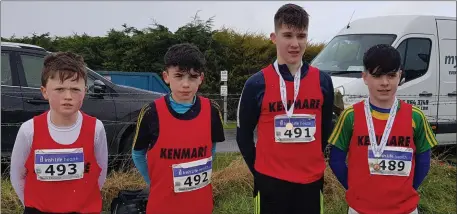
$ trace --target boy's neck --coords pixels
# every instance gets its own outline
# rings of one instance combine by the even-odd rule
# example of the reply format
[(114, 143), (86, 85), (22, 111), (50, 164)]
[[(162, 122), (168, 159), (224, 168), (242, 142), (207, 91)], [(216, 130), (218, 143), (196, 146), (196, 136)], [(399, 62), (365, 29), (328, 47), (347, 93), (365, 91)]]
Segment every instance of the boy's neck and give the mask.
[(289, 71), (292, 75), (293, 76), (295, 75), (301, 64), (301, 62), (299, 62), (295, 64), (288, 64), (283, 61), (281, 57), (277, 56), (279, 57), (277, 57), (278, 65), (285, 64), (287, 65)]
[(56, 112), (51, 110), (50, 113), (50, 119), (52, 123), (53, 124), (58, 127), (68, 127), (73, 125), (76, 123), (78, 115), (78, 112), (68, 116), (64, 116), (59, 114)]
[(195, 94), (191, 99), (187, 100), (184, 100), (176, 99), (176, 96), (172, 93), (171, 92), (171, 96), (170, 96), (174, 102), (181, 104), (192, 104), (195, 98)]
[(370, 98), (369, 102), (373, 105), (379, 108), (386, 109), (390, 109), (392, 107), (395, 100), (395, 97), (393, 97), (390, 99), (385, 101), (381, 101), (371, 98)]

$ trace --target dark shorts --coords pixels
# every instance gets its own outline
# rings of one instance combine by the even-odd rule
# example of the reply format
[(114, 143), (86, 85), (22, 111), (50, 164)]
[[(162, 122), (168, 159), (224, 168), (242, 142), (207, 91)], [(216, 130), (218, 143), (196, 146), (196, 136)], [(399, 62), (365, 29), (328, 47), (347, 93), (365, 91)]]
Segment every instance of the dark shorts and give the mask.
[(254, 212), (256, 214), (319, 214), (323, 213), (323, 197), (322, 193), (323, 189), (323, 177), (315, 182), (307, 184), (303, 184), (293, 183), (277, 179), (272, 177), (257, 173), (254, 183), (254, 205), (255, 203)]

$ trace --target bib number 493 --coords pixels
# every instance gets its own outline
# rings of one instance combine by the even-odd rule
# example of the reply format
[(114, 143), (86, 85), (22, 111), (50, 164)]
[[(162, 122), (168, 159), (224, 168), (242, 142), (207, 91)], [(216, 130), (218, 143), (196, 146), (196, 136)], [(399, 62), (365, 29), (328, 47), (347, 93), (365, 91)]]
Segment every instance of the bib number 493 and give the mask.
[(64, 181), (80, 179), (84, 177), (84, 155), (83, 148), (73, 148), (71, 149), (55, 149), (35, 150), (35, 157), (34, 170), (36, 174), (38, 180), (43, 181)]
[(184, 183), (184, 185), (186, 185), (190, 187), (193, 186), (199, 185), (201, 183), (208, 182), (208, 173), (206, 172), (201, 173), (203, 174), (198, 174), (191, 176), (187, 177)]
[(45, 171), (45, 173), (52, 176), (56, 175), (60, 176), (65, 174), (72, 175), (77, 173), (77, 165), (73, 163), (69, 164), (60, 164), (54, 165), (52, 164), (47, 167)]

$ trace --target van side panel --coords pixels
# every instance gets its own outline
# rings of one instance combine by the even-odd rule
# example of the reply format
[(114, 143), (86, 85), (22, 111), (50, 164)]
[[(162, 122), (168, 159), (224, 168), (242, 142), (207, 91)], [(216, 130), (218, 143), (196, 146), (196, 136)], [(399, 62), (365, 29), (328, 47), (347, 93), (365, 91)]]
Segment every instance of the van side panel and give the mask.
[[(399, 50), (402, 56), (402, 60), (405, 60), (403, 66), (407, 79), (404, 84), (400, 85), (397, 90), (397, 97), (410, 104), (417, 106), (424, 114), (427, 118), (429, 122), (433, 124), (437, 122), (438, 92), (438, 72), (439, 68), (438, 61), (438, 45), (436, 33), (434, 35), (420, 34), (409, 34), (401, 36), (394, 45), (397, 49), (403, 49), (402, 46), (406, 49), (406, 53), (404, 50)], [(419, 53), (428, 56), (428, 60), (420, 59)], [(417, 75), (417, 71), (423, 74), (421, 75)]]
[(457, 71), (456, 67), (457, 63), (456, 44), (456, 20), (437, 19), (436, 22), (438, 31), (439, 49), (439, 65), (440, 69), (439, 84), (440, 82), (439, 91), (438, 122), (436, 131), (438, 140), (440, 144), (456, 144), (456, 129), (457, 131), (456, 112), (457, 107), (456, 104), (457, 95), (456, 86)]

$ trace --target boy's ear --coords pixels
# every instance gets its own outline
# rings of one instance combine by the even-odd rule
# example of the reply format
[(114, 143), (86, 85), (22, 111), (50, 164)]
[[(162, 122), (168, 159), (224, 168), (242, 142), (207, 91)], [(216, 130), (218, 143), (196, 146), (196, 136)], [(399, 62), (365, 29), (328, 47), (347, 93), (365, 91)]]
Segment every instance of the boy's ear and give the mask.
[(367, 80), (366, 80), (368, 73), (368, 71), (366, 70), (362, 72), (362, 78), (365, 84), (366, 86), (367, 84)]
[(397, 71), (400, 73), (398, 73), (399, 77), (399, 84), (398, 85), (400, 86), (404, 84), (406, 79), (405, 80), (406, 76), (405, 78), (404, 74), (402, 70)]
[(168, 80), (169, 77), (167, 71), (163, 71), (162, 74), (164, 81), (166, 84), (169, 84), (169, 78)]
[(270, 33), (270, 38), (273, 43), (276, 44), (276, 36), (275, 32), (271, 32), (273, 33)]
[(46, 101), (47, 99), (48, 101), (47, 89), (45, 87), (41, 86), (40, 88), (42, 95)]
[(202, 72), (200, 76), (201, 82), (203, 82), (204, 78), (204, 72)]

